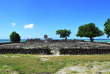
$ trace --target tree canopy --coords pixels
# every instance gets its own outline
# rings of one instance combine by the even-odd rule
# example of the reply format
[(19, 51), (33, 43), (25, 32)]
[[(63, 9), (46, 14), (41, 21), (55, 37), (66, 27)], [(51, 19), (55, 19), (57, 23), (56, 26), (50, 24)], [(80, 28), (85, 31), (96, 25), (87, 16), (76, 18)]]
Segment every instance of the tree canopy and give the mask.
[(71, 33), (71, 31), (69, 30), (63, 29), (65, 30), (58, 30), (57, 29), (56, 34), (60, 35), (60, 38), (65, 38), (66, 41), (67, 37), (69, 37)]
[(13, 42), (20, 42), (20, 38), (19, 34), (14, 31), (14, 32), (11, 33), (10, 37), (10, 41)]
[(108, 18), (104, 25), (105, 27), (104, 31), (107, 35), (107, 38), (109, 38), (110, 34), (110, 18)]
[(92, 38), (104, 35), (103, 31), (99, 30), (99, 28), (94, 25), (96, 24), (92, 23), (88, 23), (90, 24), (87, 24), (80, 26), (78, 31), (76, 35), (78, 37), (86, 37), (90, 38), (91, 41), (95, 40)]

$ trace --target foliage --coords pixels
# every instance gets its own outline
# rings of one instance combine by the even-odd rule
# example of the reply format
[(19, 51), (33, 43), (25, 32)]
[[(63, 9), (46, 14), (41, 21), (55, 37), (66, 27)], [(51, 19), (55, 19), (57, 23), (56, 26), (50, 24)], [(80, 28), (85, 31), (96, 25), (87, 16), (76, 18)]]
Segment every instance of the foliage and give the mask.
[(51, 50), (52, 51), (47, 45), (46, 47), (42, 47), (46, 49), (47, 49), (48, 54), (51, 54)]
[(61, 35), (60, 36), (60, 38), (65, 38), (66, 41), (67, 37), (69, 37), (71, 33), (71, 31), (69, 30), (63, 29), (65, 30), (57, 30), (56, 33), (57, 34)]
[(104, 31), (107, 35), (107, 38), (109, 38), (110, 34), (110, 18), (108, 18), (104, 25), (105, 27)]
[(10, 37), (10, 41), (13, 42), (20, 42), (20, 38), (19, 34), (14, 31), (14, 32), (11, 33)]
[(90, 24), (87, 24), (80, 26), (76, 36), (82, 37), (86, 37), (90, 38), (91, 41), (93, 41), (93, 37), (96, 37), (104, 35), (103, 31), (99, 30), (99, 28), (94, 25), (96, 24), (92, 23), (88, 23)]

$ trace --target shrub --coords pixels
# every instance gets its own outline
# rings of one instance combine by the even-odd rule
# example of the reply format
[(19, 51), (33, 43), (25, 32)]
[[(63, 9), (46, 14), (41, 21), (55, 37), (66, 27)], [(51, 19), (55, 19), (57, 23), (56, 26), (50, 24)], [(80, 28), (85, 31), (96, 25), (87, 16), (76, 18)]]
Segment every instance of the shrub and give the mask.
[(47, 46), (42, 48), (47, 49), (46, 51), (48, 54), (52, 54), (51, 53), (52, 50)]
[(20, 38), (19, 34), (14, 31), (14, 32), (11, 33), (10, 38), (10, 42), (20, 42)]

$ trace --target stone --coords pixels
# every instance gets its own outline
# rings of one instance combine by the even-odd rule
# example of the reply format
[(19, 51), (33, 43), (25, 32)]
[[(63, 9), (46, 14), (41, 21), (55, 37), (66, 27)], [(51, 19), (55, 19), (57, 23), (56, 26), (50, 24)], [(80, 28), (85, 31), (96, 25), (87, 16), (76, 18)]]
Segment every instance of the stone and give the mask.
[(46, 35), (44, 35), (44, 40), (47, 40), (48, 38), (48, 36)]
[(102, 74), (102, 72), (97, 72), (97, 74)]
[(10, 69), (6, 69), (6, 72), (10, 72)]
[(89, 68), (93, 68), (93, 66), (86, 66)]
[(39, 59), (42, 61), (46, 61), (50, 59), (44, 58)]

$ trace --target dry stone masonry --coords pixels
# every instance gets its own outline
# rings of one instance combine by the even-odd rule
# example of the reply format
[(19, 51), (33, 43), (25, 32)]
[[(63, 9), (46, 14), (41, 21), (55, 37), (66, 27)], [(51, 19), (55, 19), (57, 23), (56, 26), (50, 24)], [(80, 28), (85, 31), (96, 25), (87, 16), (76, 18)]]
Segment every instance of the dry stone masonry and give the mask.
[[(44, 54), (45, 53), (49, 53), (53, 52), (52, 53), (54, 54), (58, 52), (60, 52), (60, 54), (99, 54), (97, 53), (101, 54), (105, 53), (109, 54), (110, 52), (110, 44), (108, 43), (91, 42), (86, 42), (83, 40), (75, 40), (77, 39), (71, 40), (53, 40), (49, 38), (46, 36), (44, 36), (45, 40), (35, 39), (29, 39), (25, 42), (21, 43), (17, 43), (3, 44), (0, 45), (0, 53), (4, 52), (4, 53), (9, 51), (7, 50), (14, 51), (12, 52), (16, 51), (16, 53), (21, 51), (24, 52), (26, 51), (26, 53), (31, 53), (37, 54), (37, 52)], [(51, 52), (50, 52), (48, 51), (52, 51)], [(5, 51), (6, 50), (8, 51)], [(29, 49), (29, 52), (28, 51)]]

